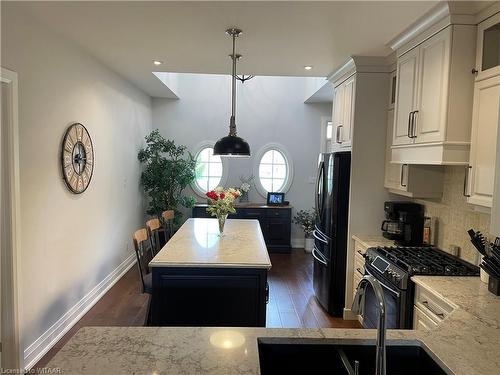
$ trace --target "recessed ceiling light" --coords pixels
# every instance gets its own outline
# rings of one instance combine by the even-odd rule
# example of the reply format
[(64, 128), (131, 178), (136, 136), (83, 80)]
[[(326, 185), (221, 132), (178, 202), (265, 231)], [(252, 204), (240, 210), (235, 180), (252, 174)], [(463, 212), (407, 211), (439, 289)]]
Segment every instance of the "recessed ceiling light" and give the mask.
[(308, 70), (312, 70), (313, 66), (308, 65), (303, 67), (305, 68), (303, 69)]
[(164, 63), (161, 61), (157, 60), (153, 60), (153, 64), (157, 66), (161, 65)]

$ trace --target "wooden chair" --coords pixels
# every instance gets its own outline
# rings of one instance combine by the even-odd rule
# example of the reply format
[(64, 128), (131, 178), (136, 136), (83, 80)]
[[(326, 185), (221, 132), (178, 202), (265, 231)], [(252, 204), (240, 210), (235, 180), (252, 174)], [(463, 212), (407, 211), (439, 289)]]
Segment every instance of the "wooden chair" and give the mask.
[(133, 240), (137, 258), (137, 262), (142, 283), (143, 288), (142, 292), (145, 293), (152, 294), (152, 274), (149, 268), (149, 264), (153, 257), (151, 246), (152, 246), (146, 229), (143, 228), (136, 231), (133, 236)]
[(174, 210), (167, 210), (162, 213), (163, 226), (164, 228), (166, 241), (167, 241), (172, 237), (173, 233), (174, 212)]
[(165, 230), (162, 226), (160, 220), (157, 218), (147, 220), (146, 224), (152, 247), (153, 252), (153, 256), (155, 256), (167, 242), (167, 238)]

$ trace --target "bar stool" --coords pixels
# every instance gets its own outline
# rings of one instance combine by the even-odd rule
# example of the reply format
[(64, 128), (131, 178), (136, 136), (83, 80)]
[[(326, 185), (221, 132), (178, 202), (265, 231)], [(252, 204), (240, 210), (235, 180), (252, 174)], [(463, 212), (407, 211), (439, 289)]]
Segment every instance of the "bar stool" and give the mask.
[(167, 237), (164, 228), (162, 228), (160, 220), (157, 218), (147, 220), (146, 225), (151, 242), (154, 257), (157, 254), (165, 244), (167, 240)]
[(136, 231), (133, 236), (133, 241), (136, 254), (138, 267), (142, 285), (142, 293), (146, 293), (149, 295), (149, 299), (147, 308), (146, 319), (144, 323), (147, 326), (151, 320), (151, 309), (152, 287), (152, 274), (149, 268), (149, 263), (153, 258), (151, 246), (151, 241), (149, 240), (147, 230), (143, 228)]
[(175, 214), (174, 210), (167, 210), (162, 213), (163, 225), (165, 233), (165, 238), (167, 242), (172, 236), (173, 234), (174, 225), (173, 227), (174, 222), (174, 218)]

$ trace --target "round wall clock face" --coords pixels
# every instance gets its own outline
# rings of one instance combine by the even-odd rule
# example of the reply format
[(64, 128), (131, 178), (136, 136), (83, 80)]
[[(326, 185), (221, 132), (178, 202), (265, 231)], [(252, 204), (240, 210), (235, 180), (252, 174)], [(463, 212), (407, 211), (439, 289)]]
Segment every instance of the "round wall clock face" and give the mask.
[(81, 123), (75, 123), (68, 128), (64, 136), (62, 147), (62, 170), (64, 180), (70, 191), (76, 194), (83, 193), (89, 185), (93, 174), (94, 160), (94, 152), (91, 138), (86, 128)]

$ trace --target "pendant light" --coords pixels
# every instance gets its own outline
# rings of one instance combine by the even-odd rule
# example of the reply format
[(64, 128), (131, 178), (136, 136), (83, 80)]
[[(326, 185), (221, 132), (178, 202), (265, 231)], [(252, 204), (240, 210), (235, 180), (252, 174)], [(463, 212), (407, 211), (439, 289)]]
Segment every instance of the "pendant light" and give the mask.
[(242, 138), (237, 136), (235, 117), (236, 103), (236, 80), (243, 82), (249, 79), (253, 78), (253, 76), (246, 76), (238, 77), (236, 71), (236, 64), (241, 55), (237, 55), (235, 51), (235, 39), (242, 34), (242, 30), (235, 28), (226, 29), (226, 34), (232, 37), (232, 53), (230, 56), (232, 60), (232, 102), (230, 122), (229, 131), (229, 135), (218, 140), (215, 145), (213, 154), (216, 155), (232, 157), (250, 157), (250, 145)]

